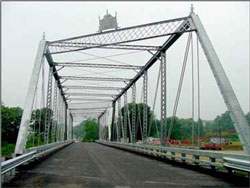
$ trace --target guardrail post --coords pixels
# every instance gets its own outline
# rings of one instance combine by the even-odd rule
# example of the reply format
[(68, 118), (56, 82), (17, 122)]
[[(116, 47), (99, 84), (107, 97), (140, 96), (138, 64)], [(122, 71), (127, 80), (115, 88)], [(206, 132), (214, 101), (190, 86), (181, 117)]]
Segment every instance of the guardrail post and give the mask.
[(186, 154), (185, 153), (181, 153), (181, 158), (182, 156), (181, 160), (184, 164), (186, 161), (185, 157), (186, 159)]
[(175, 155), (175, 152), (171, 152), (171, 159), (174, 160), (175, 160), (175, 156), (174, 158)]
[[(215, 163), (216, 162), (216, 158), (212, 157), (209, 157), (211, 163)], [(211, 169), (211, 170), (215, 171), (216, 169), (217, 168), (213, 165), (210, 165)]]
[[(200, 158), (200, 156), (199, 155), (195, 155), (193, 156), (195, 160), (199, 160)], [(195, 161), (194, 162), (195, 165), (199, 165), (199, 162)]]

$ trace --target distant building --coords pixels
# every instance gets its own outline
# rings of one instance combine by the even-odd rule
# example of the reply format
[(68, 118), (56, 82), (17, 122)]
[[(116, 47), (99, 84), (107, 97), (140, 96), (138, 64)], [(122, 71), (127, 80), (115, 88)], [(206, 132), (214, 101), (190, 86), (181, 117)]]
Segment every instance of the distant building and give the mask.
[(118, 28), (117, 17), (117, 13), (115, 13), (115, 17), (114, 17), (110, 14), (108, 13), (108, 9), (106, 13), (106, 15), (102, 18), (104, 19), (100, 19), (100, 16), (99, 19), (99, 32), (101, 32), (105, 30), (112, 29), (116, 29)]
[(220, 143), (224, 145), (228, 144), (228, 140), (224, 138), (215, 137), (211, 137), (213, 138), (210, 138), (210, 142), (216, 144), (220, 144)]

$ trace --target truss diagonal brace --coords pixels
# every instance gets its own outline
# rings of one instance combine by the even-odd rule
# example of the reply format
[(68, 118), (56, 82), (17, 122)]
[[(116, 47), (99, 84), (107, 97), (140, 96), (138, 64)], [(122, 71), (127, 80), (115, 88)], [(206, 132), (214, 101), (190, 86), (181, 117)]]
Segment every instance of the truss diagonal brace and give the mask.
[(96, 81), (108, 81), (123, 82), (130, 81), (130, 79), (124, 78), (114, 78), (98, 77), (86, 77), (70, 76), (59, 76), (60, 79), (73, 80), (81, 80)]
[(23, 154), (25, 147), (28, 135), (28, 130), (32, 112), (33, 100), (34, 102), (35, 95), (37, 88), (42, 63), (44, 62), (44, 54), (46, 47), (46, 42), (45, 40), (41, 40), (39, 44), (38, 50), (37, 52), (35, 61), (31, 77), (27, 94), (26, 98), (23, 112), (17, 139), (16, 144), (15, 150), (15, 154)]
[(167, 49), (171, 47), (174, 42), (186, 31), (189, 29), (191, 22), (190, 24), (190, 20), (184, 20), (178, 28), (176, 29), (174, 34), (170, 37), (167, 40), (163, 45), (161, 49), (162, 50), (157, 51), (146, 64), (137, 74), (123, 90), (117, 96), (114, 100), (115, 101), (119, 99), (131, 86), (132, 88), (133, 83), (134, 83), (142, 76), (144, 72), (150, 68), (161, 56), (161, 52), (163, 52), (167, 51)]
[[(49, 43), (51, 49), (53, 53), (60, 53), (88, 49), (92, 48), (96, 48), (125, 43), (143, 40), (153, 38), (165, 36), (175, 34), (179, 32), (177, 28), (183, 27), (180, 29), (184, 32), (188, 32), (191, 31), (190, 25), (187, 21), (188, 27), (182, 26), (182, 22), (187, 20), (189, 17), (180, 18), (145, 24), (131, 27), (123, 28), (117, 30), (107, 31), (101, 33), (97, 33), (76, 37), (61, 40), (53, 41)], [(64, 43), (69, 43), (66, 49), (58, 47), (54, 52), (51, 46), (54, 45), (60, 45)], [(91, 45), (80, 47), (74, 44), (81, 43), (79, 42), (87, 44), (97, 44), (95, 45)]]
[(66, 85), (61, 87), (64, 87), (62, 88), (73, 89), (84, 89), (99, 90), (120, 90), (124, 88), (114, 87), (105, 87), (91, 86), (76, 86)]
[(55, 66), (72, 67), (78, 67), (95, 68), (102, 68), (119, 69), (133, 69), (131, 70), (137, 69), (141, 69), (142, 67), (143, 66), (131, 65), (125, 65), (109, 64), (100, 64), (84, 63), (79, 63), (63, 62), (55, 62), (54, 64)]
[(247, 121), (245, 117), (241, 107), (238, 101), (231, 85), (222, 66), (213, 46), (198, 16), (192, 13), (191, 12), (191, 17), (194, 25), (197, 30), (197, 35), (198, 37), (205, 54), (215, 78), (218, 86), (223, 97), (226, 105), (229, 111), (230, 115), (235, 127), (246, 154), (250, 155), (250, 126)]

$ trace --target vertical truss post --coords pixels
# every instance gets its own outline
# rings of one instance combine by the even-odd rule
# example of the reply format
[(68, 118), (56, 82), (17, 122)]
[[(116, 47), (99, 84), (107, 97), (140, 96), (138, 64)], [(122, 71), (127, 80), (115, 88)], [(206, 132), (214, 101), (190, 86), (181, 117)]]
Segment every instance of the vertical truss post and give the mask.
[[(118, 112), (118, 114), (117, 112), (118, 116), (116, 122), (116, 124), (117, 128), (116, 126), (117, 133), (117, 142), (120, 142), (121, 140), (121, 125), (120, 118), (119, 113), (120, 115), (119, 110), (119, 103), (118, 105), (118, 110), (117, 108)], [(119, 102), (119, 100), (117, 101)]]
[(144, 73), (143, 78), (143, 129), (142, 142), (145, 144), (147, 140), (147, 124), (148, 116), (147, 118), (148, 114), (147, 106), (148, 90), (148, 78), (147, 69)]
[(28, 130), (31, 117), (33, 103), (34, 101), (35, 95), (37, 88), (42, 63), (44, 62), (44, 54), (46, 47), (46, 42), (45, 40), (41, 40), (39, 44), (38, 50), (37, 52), (35, 61), (29, 86), (25, 102), (25, 104), (23, 112), (19, 131), (15, 149), (15, 154), (22, 154), (26, 144), (28, 134)]
[(98, 121), (99, 135), (99, 140), (101, 140), (101, 127), (100, 120), (100, 116), (99, 116), (97, 121)]
[(127, 135), (128, 121), (127, 112), (128, 114), (127, 107), (127, 92), (125, 92), (124, 95), (124, 117), (123, 115), (124, 119), (124, 136), (123, 140), (124, 138), (124, 143), (125, 143), (129, 142), (127, 141), (128, 139)]
[(206, 32), (197, 14), (191, 13), (191, 18), (194, 25), (197, 30), (197, 35), (198, 37), (205, 54), (215, 78), (218, 86), (223, 97), (226, 105), (229, 111), (230, 116), (233, 122), (240, 139), (241, 143), (246, 154), (250, 155), (250, 126), (247, 121), (245, 117), (242, 109), (239, 103), (231, 85), (222, 66), (220, 61)]
[(119, 125), (118, 123), (119, 130), (122, 130), (122, 136), (124, 139), (124, 129), (122, 121), (121, 108), (121, 98), (119, 98), (118, 101), (118, 119)]
[(167, 112), (166, 103), (166, 70), (166, 56), (165, 52), (161, 52), (161, 127), (160, 142), (162, 146), (165, 146), (166, 142), (166, 110)]
[(70, 140), (70, 116), (69, 118), (70, 114), (69, 116), (69, 110), (68, 107), (66, 113), (67, 111), (67, 136), (66, 140)]
[(47, 94), (46, 108), (45, 121), (45, 125), (44, 140), (47, 145), (49, 142), (50, 129), (52, 113), (51, 107), (52, 99), (52, 83), (53, 69), (51, 66), (49, 69), (48, 81)]
[(57, 117), (56, 132), (56, 141), (59, 142), (60, 140), (60, 136), (61, 120), (61, 110), (60, 112), (61, 107), (61, 103), (60, 96), (59, 88), (58, 87), (57, 94)]
[(68, 109), (66, 104), (64, 102), (64, 140), (67, 140), (68, 136), (68, 121), (67, 123), (68, 116), (68, 112), (67, 114)]
[(56, 131), (57, 123), (57, 82), (55, 79), (54, 86), (54, 91), (53, 106), (53, 114), (52, 129), (52, 142), (55, 142)]
[(136, 84), (134, 83), (132, 87), (132, 141), (130, 142), (135, 143), (136, 140), (135, 136), (136, 138)]
[(73, 117), (71, 113), (70, 113), (71, 127), (71, 140), (73, 140)]
[(112, 118), (111, 131), (112, 129), (111, 137), (111, 141), (114, 141), (115, 139), (114, 131), (113, 131), (115, 128), (115, 114), (116, 106), (116, 102), (113, 102), (112, 107), (113, 105), (113, 107), (112, 111), (113, 109), (112, 114)]

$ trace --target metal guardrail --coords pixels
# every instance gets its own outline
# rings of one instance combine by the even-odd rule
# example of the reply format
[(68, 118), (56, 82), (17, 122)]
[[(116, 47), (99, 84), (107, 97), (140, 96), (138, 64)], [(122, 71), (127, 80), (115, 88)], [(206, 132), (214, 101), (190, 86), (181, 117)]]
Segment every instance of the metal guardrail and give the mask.
[[(49, 154), (63, 147), (72, 143), (73, 142), (71, 139), (70, 141), (66, 141), (54, 143), (49, 144), (36, 147), (29, 148), (24, 150), (24, 154), (21, 155), (8, 160), (1, 163), (1, 167), (2, 183), (5, 181), (5, 174), (6, 174), (11, 171), (14, 171), (15, 173), (15, 168), (23, 164), (32, 160)], [(9, 176), (12, 176), (11, 172)]]
[(22, 164), (34, 158), (36, 153), (36, 151), (31, 151), (31, 152), (24, 154), (20, 156), (16, 157), (12, 159), (10, 159), (1, 163), (1, 175), (5, 173)]
[(250, 158), (248, 161), (244, 160), (237, 159), (226, 157), (224, 157), (223, 160), (224, 160), (224, 164), (223, 165), (227, 168), (232, 170), (233, 169), (239, 170), (242, 171), (250, 172)]
[(119, 148), (150, 155), (153, 156), (157, 156), (165, 158), (169, 158), (173, 160), (179, 160), (182, 162), (188, 161), (196, 165), (200, 165), (209, 166), (213, 169), (216, 169), (216, 167), (230, 168), (235, 170), (248, 171), (249, 173), (250, 167), (250, 155), (229, 154), (213, 152), (197, 150), (193, 149), (187, 149), (175, 147), (169, 147), (155, 146), (135, 144), (104, 141), (99, 140), (98, 143)]

